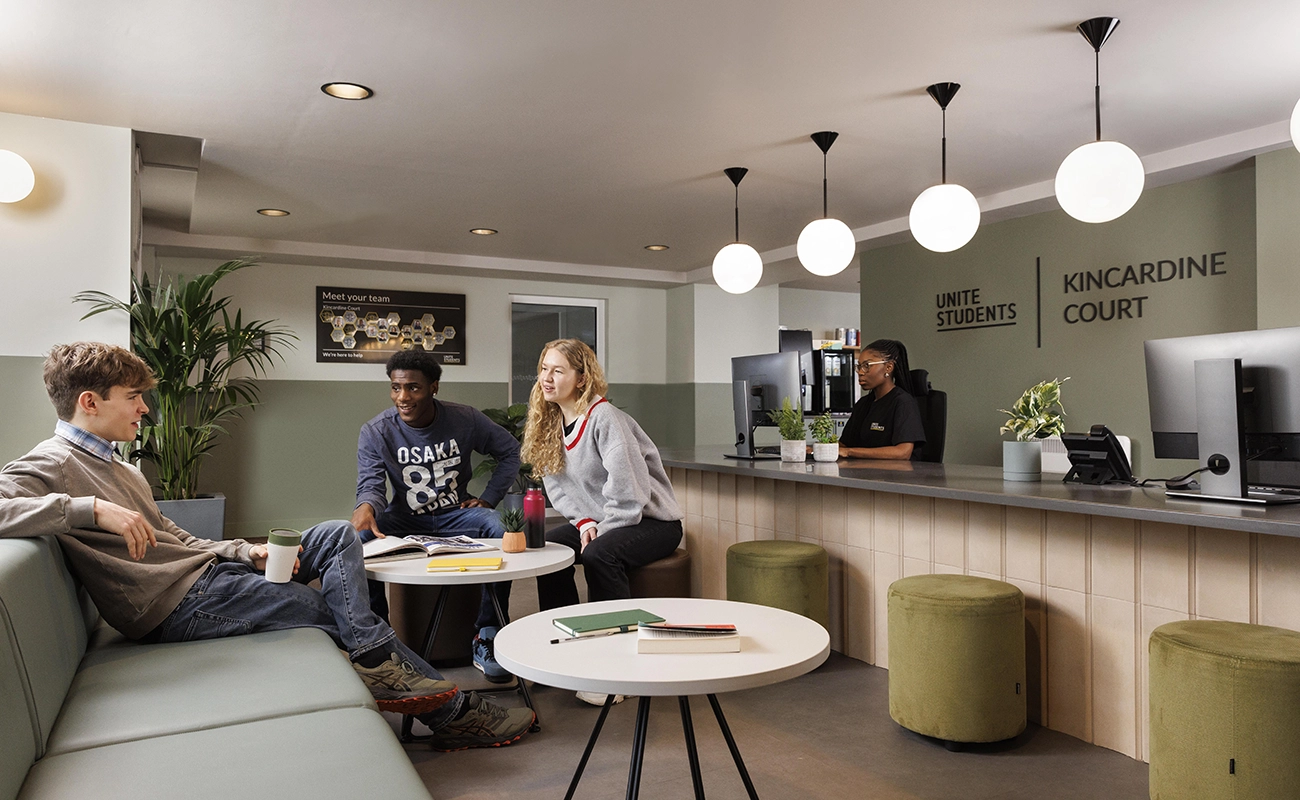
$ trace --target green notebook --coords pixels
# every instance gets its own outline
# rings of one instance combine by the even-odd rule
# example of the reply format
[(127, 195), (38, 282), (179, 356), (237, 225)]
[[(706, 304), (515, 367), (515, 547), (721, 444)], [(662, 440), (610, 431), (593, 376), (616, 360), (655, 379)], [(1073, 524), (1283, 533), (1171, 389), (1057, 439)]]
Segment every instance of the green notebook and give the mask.
[(629, 632), (635, 630), (641, 622), (653, 623), (664, 622), (663, 618), (641, 609), (631, 609), (620, 611), (585, 615), (553, 619), (553, 624), (560, 630), (573, 637), (580, 637), (604, 634), (613, 631)]

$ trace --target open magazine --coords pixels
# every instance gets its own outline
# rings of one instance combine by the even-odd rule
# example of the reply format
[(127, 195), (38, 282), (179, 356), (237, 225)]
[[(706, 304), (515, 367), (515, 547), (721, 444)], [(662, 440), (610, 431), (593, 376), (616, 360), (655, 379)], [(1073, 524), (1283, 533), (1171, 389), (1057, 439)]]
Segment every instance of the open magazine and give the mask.
[(366, 563), (375, 563), (425, 557), (447, 553), (475, 553), (496, 550), (496, 546), (484, 543), (462, 535), (458, 536), (442, 537), (416, 534), (410, 534), (403, 536), (389, 535), (383, 538), (376, 538), (363, 544), (363, 555)]

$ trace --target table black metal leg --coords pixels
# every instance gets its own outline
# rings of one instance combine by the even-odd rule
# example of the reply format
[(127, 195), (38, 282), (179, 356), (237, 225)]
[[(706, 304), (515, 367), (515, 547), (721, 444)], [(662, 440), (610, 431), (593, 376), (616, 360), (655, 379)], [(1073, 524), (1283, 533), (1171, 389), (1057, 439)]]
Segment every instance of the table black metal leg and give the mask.
[(614, 703), (614, 695), (608, 695), (594, 727), (585, 750), (576, 769), (564, 799), (571, 800), (584, 771), (610, 709)]
[(722, 733), (731, 753), (748, 794), (750, 800), (759, 800), (740, 753), (726, 721), (718, 700), (713, 693), (707, 696), (719, 724)]
[[(433, 612), (427, 625), (422, 648), (420, 652), (421, 657), (428, 661), (434, 644), (446, 603), (447, 595), (447, 587), (440, 585), (438, 595)], [(413, 734), (414, 715), (403, 715), (399, 740), (403, 743), (412, 743), (426, 741), (431, 737), (428, 736), (417, 736)]]
[(686, 695), (678, 697), (694, 792), (695, 800), (704, 800), (704, 791), (689, 703), (689, 699)]
[(626, 796), (627, 800), (637, 800), (639, 793), (639, 788), (643, 759), (647, 736), (651, 696), (641, 696), (638, 701), (638, 707), (636, 725), (633, 742), (633, 750), (629, 773)]
[[(533, 704), (530, 693), (523, 678), (516, 676), (517, 688), (521, 694), (526, 706), (533, 711), (535, 718), (534, 723), (530, 729), (531, 733), (540, 731), (540, 718)], [(489, 585), (484, 588), (490, 597), (500, 626), (504, 627), (507, 620), (493, 586)]]

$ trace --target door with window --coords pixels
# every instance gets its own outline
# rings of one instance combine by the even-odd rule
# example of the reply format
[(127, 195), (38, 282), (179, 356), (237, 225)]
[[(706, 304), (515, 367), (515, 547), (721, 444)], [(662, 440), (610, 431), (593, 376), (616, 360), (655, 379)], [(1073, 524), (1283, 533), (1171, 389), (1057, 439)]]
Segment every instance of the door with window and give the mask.
[(606, 364), (603, 350), (605, 325), (605, 301), (601, 299), (527, 296), (511, 296), (511, 358), (510, 403), (526, 403), (537, 376), (537, 365), (543, 346), (554, 339), (573, 338), (581, 340), (592, 348), (603, 368)]

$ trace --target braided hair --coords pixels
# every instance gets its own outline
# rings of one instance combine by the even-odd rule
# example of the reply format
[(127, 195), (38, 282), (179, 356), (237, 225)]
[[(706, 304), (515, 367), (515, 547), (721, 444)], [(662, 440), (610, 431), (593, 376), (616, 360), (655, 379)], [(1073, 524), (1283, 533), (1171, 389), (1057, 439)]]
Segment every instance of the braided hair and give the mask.
[(906, 348), (900, 341), (889, 339), (879, 339), (872, 342), (862, 349), (878, 352), (894, 364), (892, 375), (895, 384), (909, 394), (914, 394), (911, 379)]

